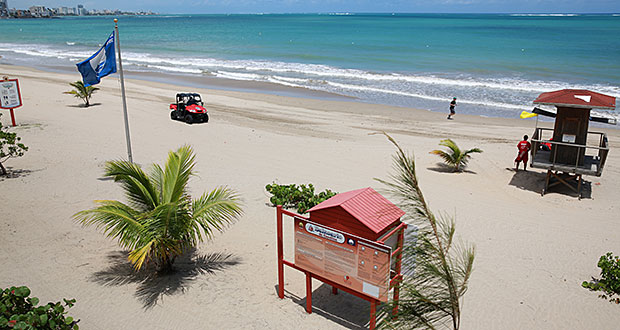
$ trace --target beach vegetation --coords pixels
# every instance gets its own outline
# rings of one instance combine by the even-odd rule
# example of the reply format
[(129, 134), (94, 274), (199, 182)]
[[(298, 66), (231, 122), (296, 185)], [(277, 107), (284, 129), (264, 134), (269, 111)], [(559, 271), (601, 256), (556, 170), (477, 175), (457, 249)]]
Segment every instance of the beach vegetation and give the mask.
[(35, 297), (30, 297), (31, 291), (28, 287), (24, 286), (7, 288), (2, 290), (0, 296), (0, 329), (38, 329), (79, 330), (78, 321), (67, 315), (67, 310), (75, 304), (76, 299), (63, 299), (64, 303), (58, 302), (51, 302), (38, 307), (39, 299)]
[(620, 304), (620, 256), (613, 256), (612, 252), (608, 252), (608, 253), (600, 257), (597, 265), (601, 269), (600, 278), (595, 278), (593, 277), (591, 281), (584, 281), (581, 286), (594, 292), (595, 291), (600, 292), (599, 297), (608, 300), (613, 303)]
[(128, 203), (112, 200), (96, 201), (98, 206), (92, 209), (79, 212), (74, 215), (75, 219), (85, 226), (94, 226), (103, 230), (108, 237), (117, 239), (121, 247), (130, 250), (128, 258), (136, 270), (140, 270), (147, 262), (154, 261), (157, 271), (164, 272), (172, 271), (175, 258), (195, 247), (198, 243), (212, 238), (215, 230), (222, 231), (242, 214), (240, 198), (236, 192), (223, 186), (205, 193), (196, 199), (192, 199), (188, 192), (188, 181), (194, 173), (195, 157), (191, 146), (183, 146), (177, 150), (169, 152), (166, 163), (163, 168), (155, 163), (147, 173), (137, 164), (122, 160), (105, 162), (105, 176), (113, 178), (115, 182), (120, 183), (125, 193)]
[(69, 94), (73, 95), (77, 98), (79, 98), (83, 100), (85, 104), (85, 108), (90, 106), (90, 100), (92, 96), (95, 91), (99, 90), (99, 88), (91, 86), (85, 86), (82, 81), (77, 81), (72, 83), (68, 84), (75, 88), (73, 90), (64, 92), (64, 94)]
[(445, 163), (449, 166), (456, 172), (460, 172), (466, 167), (468, 163), (472, 153), (482, 153), (482, 150), (478, 148), (474, 148), (464, 151), (461, 150), (453, 140), (449, 139), (445, 139), (440, 141), (439, 145), (447, 147), (447, 150), (434, 150), (429, 153), (435, 154), (441, 157)]
[(265, 189), (272, 194), (270, 201), (273, 206), (281, 205), (285, 208), (296, 209), (298, 213), (302, 214), (307, 212), (311, 208), (320, 203), (336, 195), (338, 193), (328, 189), (317, 194), (316, 195), (313, 183), (296, 185), (296, 184), (281, 185), (274, 182), (274, 183), (266, 185)]
[[(4, 128), (0, 120), (0, 175), (6, 175), (7, 171), (3, 164), (4, 162), (10, 158), (19, 157), (23, 156), (28, 149), (28, 147), (21, 143), (21, 138), (15, 133), (9, 132)], [(0, 113), (0, 118), (2, 115)]]
[[(403, 276), (400, 281), (400, 298), (398, 302), (392, 301), (385, 305), (381, 311), (379, 327), (391, 329), (434, 329), (447, 327), (459, 330), (462, 305), (462, 298), (468, 289), (468, 282), (472, 274), (475, 255), (475, 248), (471, 244), (454, 242), (456, 225), (454, 218), (445, 216), (436, 216), (429, 207), (422, 193), (416, 173), (414, 155), (403, 150), (393, 138), (383, 132), (398, 150), (393, 158), (393, 172), (387, 180), (376, 179), (387, 186), (388, 193), (393, 196), (396, 203), (406, 214), (402, 220), (415, 227), (415, 234), (406, 236), (402, 257), (403, 263)], [(396, 317), (392, 317), (391, 313), (396, 304), (400, 308)]]

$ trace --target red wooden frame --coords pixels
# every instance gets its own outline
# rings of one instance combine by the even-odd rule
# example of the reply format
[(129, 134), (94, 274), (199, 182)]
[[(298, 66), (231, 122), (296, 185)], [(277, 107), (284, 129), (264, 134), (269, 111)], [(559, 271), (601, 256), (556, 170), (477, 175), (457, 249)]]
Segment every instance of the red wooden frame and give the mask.
[(16, 123), (14, 113), (14, 109), (23, 105), (20, 88), (18, 79), (4, 79), (1, 81), (14, 81), (16, 82), (17, 92), (19, 100), (19, 105), (16, 107), (9, 108), (5, 108), (0, 106), (1, 109), (9, 109), (11, 117), (12, 125), (14, 128), (16, 125)]
[[(332, 294), (337, 294), (338, 289), (370, 302), (370, 321), (369, 328), (372, 330), (376, 328), (376, 319), (377, 305), (380, 301), (361, 293), (333, 282), (318, 275), (305, 270), (299, 267), (292, 262), (284, 260), (283, 249), (283, 215), (287, 215), (291, 217), (297, 217), (306, 220), (310, 219), (295, 213), (284, 210), (281, 206), (277, 206), (277, 213), (276, 217), (277, 227), (277, 243), (278, 265), (278, 295), (280, 299), (284, 299), (284, 267), (285, 265), (305, 273), (306, 277), (306, 313), (312, 313), (312, 277), (332, 286)], [(389, 288), (394, 288), (393, 294), (394, 306), (392, 313), (395, 318), (398, 312), (399, 293), (402, 267), (402, 255), (404, 240), (404, 231), (407, 227), (407, 224), (402, 222), (394, 228), (377, 243), (383, 244), (390, 237), (395, 234), (399, 234), (398, 239), (397, 247), (391, 254), (392, 258), (396, 257), (396, 262), (394, 274), (390, 279)]]

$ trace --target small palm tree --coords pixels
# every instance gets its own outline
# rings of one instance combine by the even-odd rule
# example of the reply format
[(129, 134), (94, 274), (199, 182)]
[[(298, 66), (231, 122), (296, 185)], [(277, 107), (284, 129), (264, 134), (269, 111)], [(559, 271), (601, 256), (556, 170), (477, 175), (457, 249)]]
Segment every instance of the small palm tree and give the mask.
[(95, 91), (99, 90), (99, 88), (91, 86), (85, 86), (82, 81), (77, 81), (73, 83), (69, 83), (69, 84), (76, 89), (69, 91), (63, 93), (66, 94), (71, 94), (78, 98), (81, 98), (85, 103), (85, 107), (91, 106), (90, 105), (89, 100), (92, 96), (92, 95)]
[(466, 166), (470, 158), (472, 153), (480, 153), (484, 152), (479, 148), (475, 148), (465, 151), (461, 151), (454, 141), (450, 139), (446, 139), (440, 141), (439, 145), (447, 147), (447, 151), (439, 150), (434, 150), (429, 153), (439, 155), (443, 159), (445, 163), (452, 167), (455, 172), (461, 172)]
[(221, 231), (241, 215), (240, 201), (237, 194), (225, 187), (220, 187), (193, 200), (188, 193), (187, 185), (195, 164), (193, 150), (188, 146), (183, 146), (174, 152), (170, 152), (164, 168), (153, 163), (148, 174), (143, 171), (139, 165), (126, 161), (111, 161), (106, 163), (105, 175), (120, 183), (127, 196), (128, 204), (113, 200), (97, 201), (98, 207), (76, 213), (73, 217), (86, 226), (94, 225), (103, 230), (108, 237), (117, 239), (122, 247), (131, 250), (128, 258), (137, 271), (146, 263), (153, 260), (158, 271), (170, 271), (175, 258), (205, 239), (211, 239), (214, 229)]

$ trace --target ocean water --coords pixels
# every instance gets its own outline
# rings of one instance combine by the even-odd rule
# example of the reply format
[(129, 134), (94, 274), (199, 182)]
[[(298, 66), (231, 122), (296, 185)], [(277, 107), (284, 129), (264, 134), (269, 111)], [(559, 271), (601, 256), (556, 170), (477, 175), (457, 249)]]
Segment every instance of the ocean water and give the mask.
[[(620, 19), (619, 15), (533, 14), (343, 14), (191, 15), (175, 15), (120, 17), (119, 25), (124, 69), (136, 72), (167, 72), (198, 77), (219, 77), (240, 80), (267, 82), (356, 97), (365, 102), (422, 108), (446, 113), (451, 97), (458, 97), (457, 112), (484, 116), (516, 118), (524, 110), (531, 110), (533, 101), (540, 93), (565, 88), (589, 89), (620, 98)], [(0, 20), (0, 63), (34, 66), (56, 66), (74, 70), (75, 63), (93, 54), (114, 28), (113, 17), (69, 17), (56, 19)]]

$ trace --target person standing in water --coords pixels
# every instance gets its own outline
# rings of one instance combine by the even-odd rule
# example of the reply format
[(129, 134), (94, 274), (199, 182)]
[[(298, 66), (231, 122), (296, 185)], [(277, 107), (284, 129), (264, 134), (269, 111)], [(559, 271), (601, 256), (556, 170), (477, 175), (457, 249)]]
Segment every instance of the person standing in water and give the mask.
[(453, 117), (455, 114), (455, 108), (457, 104), (456, 102), (457, 98), (455, 96), (452, 101), (450, 103), (450, 108), (449, 106), (450, 112), (450, 113), (447, 118), (448, 119), (452, 119), (452, 115)]

